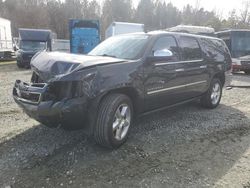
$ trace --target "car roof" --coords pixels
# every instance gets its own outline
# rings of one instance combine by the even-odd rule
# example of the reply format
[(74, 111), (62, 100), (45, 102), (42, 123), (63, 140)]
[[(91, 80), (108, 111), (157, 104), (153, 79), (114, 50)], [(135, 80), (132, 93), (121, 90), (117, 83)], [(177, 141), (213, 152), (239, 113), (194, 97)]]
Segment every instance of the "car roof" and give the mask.
[(202, 35), (194, 34), (187, 33), (177, 32), (167, 31), (161, 30), (157, 30), (155, 31), (151, 31), (146, 34), (153, 35), (159, 35), (166, 34), (182, 36), (188, 36), (198, 38), (206, 38), (211, 39), (222, 40), (220, 39), (215, 37)]
[(122, 36), (137, 35), (155, 36), (164, 35), (166, 34), (178, 36), (186, 36), (198, 38), (203, 38), (219, 40), (221, 41), (222, 39), (210, 36), (201, 35), (195, 34), (186, 33), (178, 32), (174, 32), (162, 30), (154, 30), (156, 31), (144, 32), (139, 32), (123, 34), (114, 36), (114, 37), (118, 36)]
[(228, 30), (224, 30), (216, 32), (216, 34), (224, 33), (231, 32), (250, 32), (250, 30), (248, 29), (226, 29)]

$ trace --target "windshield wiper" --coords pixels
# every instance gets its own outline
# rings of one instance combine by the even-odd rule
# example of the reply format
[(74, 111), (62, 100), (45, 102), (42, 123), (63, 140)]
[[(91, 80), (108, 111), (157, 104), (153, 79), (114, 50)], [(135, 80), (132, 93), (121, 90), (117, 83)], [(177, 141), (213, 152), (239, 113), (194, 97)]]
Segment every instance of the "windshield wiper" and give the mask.
[(111, 57), (116, 58), (117, 58), (117, 57), (113, 55), (103, 54), (99, 56)]

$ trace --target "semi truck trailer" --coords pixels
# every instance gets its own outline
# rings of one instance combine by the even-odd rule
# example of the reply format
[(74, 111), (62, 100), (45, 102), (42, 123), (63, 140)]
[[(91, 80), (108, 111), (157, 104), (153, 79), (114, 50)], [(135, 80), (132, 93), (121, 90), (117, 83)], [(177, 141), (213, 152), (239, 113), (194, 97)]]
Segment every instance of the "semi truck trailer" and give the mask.
[(14, 55), (13, 46), (12, 36), (11, 29), (11, 24), (10, 20), (4, 19), (5, 18), (0, 18), (0, 60), (8, 60), (12, 59), (13, 55)]
[(17, 66), (20, 68), (29, 68), (30, 66), (30, 62), (32, 58), (37, 52), (44, 51), (52, 51), (52, 42), (53, 34), (50, 30), (38, 29), (34, 29), (20, 28), (19, 31), (19, 39), (17, 53), (16, 52), (17, 58)]

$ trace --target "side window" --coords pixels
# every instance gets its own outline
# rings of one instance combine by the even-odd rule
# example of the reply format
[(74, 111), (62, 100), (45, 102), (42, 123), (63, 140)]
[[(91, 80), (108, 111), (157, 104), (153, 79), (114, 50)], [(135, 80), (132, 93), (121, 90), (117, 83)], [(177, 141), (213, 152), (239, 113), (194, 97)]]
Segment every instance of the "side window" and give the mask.
[(182, 52), (182, 56), (185, 61), (188, 60), (197, 60), (202, 59), (202, 55), (201, 50), (198, 43), (196, 39), (192, 37), (181, 36), (180, 39), (180, 47)]
[(225, 41), (222, 40), (217, 42), (220, 42), (221, 47), (223, 48), (225, 53), (230, 55), (230, 51)]
[(224, 40), (229, 50), (230, 48), (231, 50), (231, 40), (230, 39), (226, 39)]
[(207, 57), (214, 59), (215, 58), (218, 56), (218, 48), (215, 42), (213, 42), (210, 38), (209, 40), (204, 38), (205, 39), (201, 39), (201, 43), (204, 49), (204, 51)]
[(227, 48), (225, 48), (225, 45), (219, 40), (213, 39), (209, 39), (203, 38), (205, 39), (201, 39), (201, 45), (203, 46), (204, 50), (204, 52), (209, 59), (215, 61), (224, 61), (224, 56), (227, 52)]
[(170, 50), (173, 54), (173, 59), (171, 59), (177, 61), (179, 58), (179, 54), (177, 44), (175, 38), (171, 36), (165, 36), (163, 37), (162, 37), (158, 39), (157, 40), (154, 45), (152, 49), (151, 55), (153, 55), (155, 51), (160, 50), (166, 49)]

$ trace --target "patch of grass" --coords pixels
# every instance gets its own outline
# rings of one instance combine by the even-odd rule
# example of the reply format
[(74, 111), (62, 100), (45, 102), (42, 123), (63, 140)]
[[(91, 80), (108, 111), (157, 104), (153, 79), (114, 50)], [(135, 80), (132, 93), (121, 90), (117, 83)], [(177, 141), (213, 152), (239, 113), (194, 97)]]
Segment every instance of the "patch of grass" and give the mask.
[(3, 65), (15, 64), (17, 62), (15, 61), (0, 61), (0, 66)]

